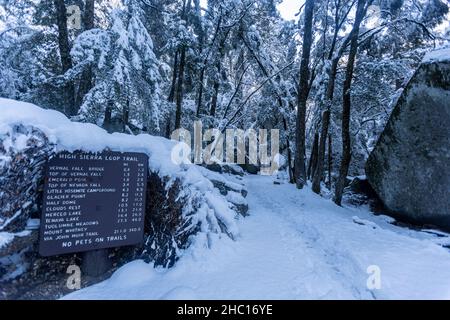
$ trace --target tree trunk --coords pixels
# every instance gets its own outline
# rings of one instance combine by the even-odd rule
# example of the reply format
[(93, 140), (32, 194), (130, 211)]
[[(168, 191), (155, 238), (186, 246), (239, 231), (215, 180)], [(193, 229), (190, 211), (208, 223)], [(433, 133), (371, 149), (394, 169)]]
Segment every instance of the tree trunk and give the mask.
[(318, 151), (319, 135), (317, 131), (316, 132), (314, 136), (313, 144), (310, 157), (308, 166), (307, 175), (308, 179), (309, 179), (313, 176), (316, 169), (317, 163)]
[[(204, 29), (202, 24), (202, 20), (200, 0), (194, 0), (194, 6), (195, 12), (193, 24), (195, 32), (198, 36), (199, 50), (199, 54), (201, 55), (203, 51), (205, 34)], [(198, 92), (197, 97), (197, 101), (196, 116), (199, 117), (201, 111), (201, 107), (203, 98), (203, 87), (204, 81), (205, 67), (204, 64), (200, 72)]]
[(95, 0), (85, 0), (84, 12), (83, 21), (84, 26), (84, 30), (89, 30), (94, 28), (94, 22), (95, 16), (94, 12), (95, 8)]
[(217, 107), (217, 103), (219, 88), (219, 82), (216, 80), (214, 83), (214, 92), (211, 101), (210, 115), (213, 117), (215, 116), (216, 109)]
[(165, 134), (165, 137), (168, 139), (170, 139), (171, 133), (171, 125), (170, 118), (167, 119)]
[[(89, 91), (92, 87), (92, 70), (90, 66), (85, 70), (84, 70), (81, 76), (78, 90), (76, 98), (76, 102), (75, 105), (78, 111), (82, 103), (84, 97)], [(94, 15), (95, 0), (86, 0), (85, 2), (83, 19), (84, 31), (86, 31), (94, 28), (94, 21), (95, 13)]]
[(109, 101), (105, 109), (105, 112), (104, 119), (102, 127), (106, 130), (109, 131), (109, 128), (111, 124), (112, 110), (113, 106), (113, 102), (111, 101)]
[(129, 121), (129, 99), (127, 99), (126, 103), (123, 109), (122, 119), (123, 125), (122, 132), (126, 133), (127, 129), (126, 131)]
[(317, 165), (316, 169), (313, 174), (312, 185), (312, 189), (315, 193), (320, 194), (320, 185), (323, 175), (324, 167), (325, 147), (328, 130), (330, 117), (330, 110), (325, 110), (322, 116), (322, 126), (319, 145), (318, 144), (317, 161)]
[(63, 0), (54, 0), (56, 10), (56, 14), (58, 31), (58, 41), (61, 61), (62, 67), (63, 72), (65, 72), (72, 68), (72, 62), (70, 54), (70, 48), (68, 36), (67, 17), (67, 13), (65, 4)]
[[(292, 183), (294, 182), (294, 178), (292, 170), (292, 157), (290, 147), (289, 137), (287, 135), (286, 144), (288, 160), (288, 166), (289, 182)], [(286, 118), (283, 115), (283, 127), (287, 134), (288, 131)]]
[[(70, 48), (68, 35), (67, 18), (67, 12), (64, 0), (54, 0), (54, 3), (56, 11), (56, 15), (58, 31), (58, 42), (61, 62), (62, 68), (62, 72), (64, 73), (72, 68), (72, 62), (70, 54)], [(75, 115), (77, 111), (75, 107), (75, 103), (74, 86), (72, 82), (66, 84), (64, 89), (64, 93), (66, 100), (65, 113), (69, 116)]]
[(332, 139), (331, 134), (329, 134), (328, 139), (328, 179), (327, 186), (329, 190), (331, 190), (332, 182)]
[(314, 176), (313, 181), (312, 189), (315, 193), (320, 194), (320, 183), (323, 176), (324, 166), (324, 160), (326, 144), (326, 138), (328, 134), (328, 130), (329, 126), (331, 111), (330, 111), (334, 95), (334, 91), (337, 72), (338, 63), (342, 54), (344, 50), (345, 44), (343, 46), (339, 52), (336, 57), (333, 58), (328, 76), (328, 81), (326, 91), (325, 102), (325, 106), (326, 110), (322, 113), (322, 124), (321, 137), (319, 145), (318, 160), (318, 164), (317, 169)]
[(186, 50), (184, 46), (179, 50), (181, 51), (180, 58), (180, 64), (179, 69), (177, 86), (176, 93), (176, 110), (175, 125), (175, 129), (177, 129), (181, 128), (182, 107), (183, 93), (183, 84), (184, 76), (185, 62), (185, 58)]
[[(217, 103), (218, 95), (220, 84), (219, 79), (216, 78), (214, 81), (214, 87), (213, 85), (214, 90), (213, 95), (211, 101), (210, 116), (214, 117), (217, 107)], [(217, 72), (216, 77), (219, 77), (220, 79), (221, 68), (221, 64), (220, 59), (217, 64)]]
[[(197, 97), (197, 108), (196, 112), (197, 118), (200, 114), (203, 100), (203, 96), (205, 72), (207, 68), (208, 64), (208, 60), (212, 50), (214, 44), (219, 34), (220, 28), (222, 21), (222, 16), (220, 16), (218, 20), (217, 25), (215, 29), (214, 35), (209, 48), (207, 49), (207, 53), (203, 61), (202, 68), (200, 72), (199, 83), (199, 91)], [(198, 28), (200, 28), (200, 49), (204, 48), (203, 47), (204, 35), (204, 31), (199, 20), (198, 19), (196, 23)], [(194, 1), (197, 11), (197, 6), (199, 6), (198, 0)], [(224, 38), (223, 42), (226, 40)]]
[[(183, 90), (184, 74), (186, 59), (186, 48), (183, 44), (180, 49), (180, 63), (177, 77), (176, 98), (176, 106), (175, 125), (175, 129), (181, 128), (182, 110)], [(190, 10), (191, 6), (191, 2), (192, 1), (188, 0), (183, 1), (183, 6), (181, 16), (182, 19), (186, 21), (187, 27), (189, 24), (188, 14)]]
[(295, 162), (294, 175), (297, 188), (301, 189), (306, 183), (305, 156), (306, 103), (308, 95), (309, 77), (309, 64), (312, 41), (312, 26), (313, 18), (314, 0), (306, 0), (305, 9), (305, 16), (304, 33), (302, 49), (302, 56), (300, 68), (300, 77), (297, 102), (298, 106), (296, 124), (296, 143)]
[(203, 92), (204, 74), (205, 68), (202, 68), (200, 75), (199, 82), (198, 94), (197, 96), (198, 98), (197, 103), (196, 116), (198, 117), (200, 116), (202, 101), (203, 96)]
[(175, 53), (174, 59), (173, 70), (171, 87), (168, 99), (169, 102), (173, 102), (174, 101), (176, 86), (177, 82), (178, 64), (178, 49)]
[(222, 73), (222, 68), (221, 64), (225, 54), (225, 43), (228, 36), (230, 32), (228, 28), (226, 33), (222, 35), (222, 39), (220, 40), (219, 47), (219, 55), (217, 63), (217, 69), (216, 78), (214, 81), (214, 91), (211, 103), (210, 114), (210, 115), (214, 117), (217, 109), (217, 102), (220, 84), (222, 76), (221, 71)]
[(343, 191), (346, 183), (346, 179), (351, 159), (351, 148), (350, 125), (351, 103), (351, 85), (356, 57), (358, 48), (358, 40), (360, 25), (365, 15), (366, 10), (365, 9), (366, 0), (358, 0), (355, 20), (350, 42), (350, 50), (347, 65), (345, 78), (343, 86), (343, 96), (342, 119), (342, 154), (338, 179), (336, 183), (334, 201), (337, 205), (341, 205)]

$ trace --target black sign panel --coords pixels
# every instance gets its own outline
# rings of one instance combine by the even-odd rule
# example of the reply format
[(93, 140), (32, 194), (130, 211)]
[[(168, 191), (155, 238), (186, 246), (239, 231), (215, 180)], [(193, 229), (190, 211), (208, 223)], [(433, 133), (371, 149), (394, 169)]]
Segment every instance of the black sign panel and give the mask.
[(146, 154), (136, 153), (102, 152), (103, 153), (63, 152), (58, 154), (48, 162), (45, 183), (43, 207), (41, 222), (39, 251), (41, 255), (46, 256), (105, 248), (136, 244), (143, 241), (146, 189), (148, 158)]

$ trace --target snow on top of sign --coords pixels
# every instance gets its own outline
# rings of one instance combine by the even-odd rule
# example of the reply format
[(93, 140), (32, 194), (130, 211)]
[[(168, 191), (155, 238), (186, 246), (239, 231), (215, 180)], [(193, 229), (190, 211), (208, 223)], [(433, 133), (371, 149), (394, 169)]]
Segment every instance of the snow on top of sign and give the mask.
[[(178, 165), (171, 160), (171, 151), (176, 142), (160, 137), (142, 134), (136, 136), (119, 133), (110, 134), (105, 130), (93, 124), (87, 123), (72, 122), (60, 112), (53, 110), (45, 110), (33, 104), (0, 98), (0, 142), (2, 137), (8, 134), (13, 126), (20, 124), (37, 128), (45, 134), (51, 143), (55, 145), (58, 151), (71, 151), (80, 150), (88, 152), (99, 152), (109, 147), (110, 151), (127, 152), (139, 152), (146, 153), (149, 157), (149, 170), (157, 172), (160, 177), (169, 177), (173, 180), (179, 179), (187, 189), (190, 195), (202, 198), (204, 203), (199, 209), (195, 220), (201, 224), (203, 231), (221, 232), (220, 224), (224, 225), (228, 234), (233, 238), (238, 235), (238, 229), (235, 220), (236, 213), (230, 207), (230, 203), (218, 191), (207, 177), (205, 170), (195, 165)], [(7, 148), (19, 149), (25, 147), (19, 142), (14, 145), (10, 143)], [(3, 139), (6, 144), (7, 139)]]
[(424, 63), (434, 62), (445, 61), (450, 61), (450, 47), (444, 47), (429, 52), (425, 55), (422, 61)]

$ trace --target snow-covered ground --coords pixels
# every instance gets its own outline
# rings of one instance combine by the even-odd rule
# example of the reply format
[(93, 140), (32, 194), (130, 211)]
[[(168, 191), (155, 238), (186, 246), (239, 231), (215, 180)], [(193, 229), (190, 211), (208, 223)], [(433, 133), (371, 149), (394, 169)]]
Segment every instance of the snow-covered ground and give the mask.
[[(214, 238), (210, 249), (199, 246), (191, 246), (173, 269), (156, 269), (140, 260), (131, 262), (121, 268), (108, 280), (68, 295), (67, 299), (275, 299), (450, 299), (450, 251), (439, 244), (450, 243), (448, 235), (443, 234), (439, 237), (430, 233), (410, 230), (392, 225), (386, 216), (374, 216), (362, 208), (341, 208), (313, 193), (308, 189), (300, 191), (290, 184), (274, 185), (272, 177), (248, 176), (246, 180), (249, 194), (250, 217), (239, 220), (240, 237), (235, 241), (223, 236)], [(368, 278), (370, 283), (380, 285), (380, 289), (368, 289)]]

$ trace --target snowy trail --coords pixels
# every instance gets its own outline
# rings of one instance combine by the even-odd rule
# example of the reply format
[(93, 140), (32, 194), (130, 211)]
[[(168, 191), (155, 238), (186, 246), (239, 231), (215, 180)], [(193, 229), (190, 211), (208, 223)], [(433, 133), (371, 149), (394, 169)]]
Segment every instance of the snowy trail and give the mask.
[[(370, 298), (370, 294), (362, 295), (359, 288), (353, 285), (352, 275), (365, 275), (364, 271), (360, 270), (346, 253), (336, 246), (328, 247), (324, 246), (322, 242), (326, 242), (325, 236), (311, 223), (308, 209), (298, 192), (290, 185), (286, 190), (285, 185), (280, 186), (270, 185), (270, 181), (266, 182), (269, 186), (262, 188), (258, 188), (259, 180), (249, 180), (249, 190), (258, 190), (249, 197), (250, 205), (253, 205), (252, 210), (270, 220), (267, 224), (271, 230), (275, 228), (279, 230), (283, 244), (282, 252), (293, 260), (293, 257), (297, 257), (297, 268), (306, 263), (310, 270), (305, 276), (300, 276), (296, 278), (299, 283), (305, 298), (311, 297), (324, 298)], [(360, 283), (365, 285), (365, 277)], [(279, 193), (277, 189), (282, 189), (283, 193)], [(289, 195), (285, 197), (279, 195)], [(351, 273), (346, 272), (350, 269)]]
[[(141, 261), (134, 261), (121, 268), (109, 279), (99, 284), (73, 293), (65, 297), (69, 299), (177, 299), (332, 299), (439, 298), (450, 299), (450, 252), (436, 243), (438, 238), (427, 233), (400, 228), (387, 223), (385, 218), (373, 216), (363, 209), (337, 207), (330, 201), (317, 196), (308, 189), (300, 191), (290, 184), (273, 185), (271, 177), (248, 176), (246, 180), (249, 193), (250, 216), (239, 221), (240, 237), (234, 242), (226, 238), (210, 238), (211, 249), (194, 246), (187, 251), (174, 268), (167, 270), (153, 267)], [(379, 267), (381, 274), (381, 289), (369, 290), (366, 284), (369, 275), (366, 271), (371, 264)]]

